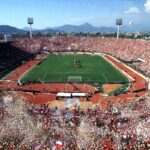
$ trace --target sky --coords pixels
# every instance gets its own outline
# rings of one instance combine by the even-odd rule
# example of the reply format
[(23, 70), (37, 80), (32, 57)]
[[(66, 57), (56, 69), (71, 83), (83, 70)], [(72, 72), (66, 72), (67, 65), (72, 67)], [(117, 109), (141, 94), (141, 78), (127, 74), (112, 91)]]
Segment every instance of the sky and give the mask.
[(150, 26), (150, 0), (0, 0), (0, 25), (9, 25), (17, 27), (22, 28), (27, 26), (27, 17), (34, 17), (34, 23), (33, 28), (41, 29), (47, 27), (55, 27), (67, 24), (79, 25), (85, 23), (90, 23), (95, 26), (114, 26), (116, 18), (123, 18), (123, 24), (136, 24), (146, 26)]

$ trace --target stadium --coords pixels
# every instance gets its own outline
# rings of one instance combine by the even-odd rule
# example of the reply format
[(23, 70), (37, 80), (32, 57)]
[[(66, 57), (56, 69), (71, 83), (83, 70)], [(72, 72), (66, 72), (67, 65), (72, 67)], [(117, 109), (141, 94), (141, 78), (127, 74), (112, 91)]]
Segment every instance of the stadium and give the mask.
[[(1, 66), (1, 74), (0, 87), (2, 98), (1, 102), (13, 115), (14, 119), (18, 120), (24, 107), (26, 108), (29, 116), (34, 114), (34, 118), (38, 124), (42, 123), (42, 132), (51, 131), (56, 137), (48, 133), (49, 140), (43, 139), (43, 135), (37, 128), (37, 126), (33, 127), (30, 122), (25, 123), (32, 129), (27, 132), (34, 133), (36, 130), (37, 134), (33, 134), (35, 139), (37, 138), (37, 145), (41, 147), (54, 147), (49, 142), (54, 138), (58, 149), (65, 147), (69, 147), (69, 149), (91, 148), (115, 149), (123, 144), (124, 148), (131, 149), (138, 145), (141, 149), (148, 148), (149, 138), (149, 129), (148, 125), (149, 111), (149, 84), (148, 80), (149, 74), (149, 59), (147, 50), (150, 45), (148, 41), (107, 38), (63, 37), (53, 38), (47, 37), (33, 38), (20, 38), (10, 43), (1, 43), (1, 61), (3, 61), (3, 66)], [(20, 135), (12, 135), (12, 139), (21, 136), (26, 148), (28, 147), (29, 133), (24, 133), (25, 129), (24, 124), (17, 128), (15, 122), (13, 128), (7, 127), (14, 132), (21, 128)], [(141, 62), (133, 62), (131, 67), (130, 63), (124, 63), (141, 57), (145, 60)], [(73, 139), (69, 141), (59, 136), (66, 136), (70, 137), (73, 130)], [(3, 136), (3, 140), (7, 139), (7, 132), (1, 132)], [(112, 140), (112, 137), (119, 140), (119, 144)], [(142, 136), (141, 144), (139, 144), (138, 136)], [(1, 113), (5, 114), (6, 109), (2, 107)], [(18, 139), (16, 144), (23, 148)], [(96, 127), (91, 121), (91, 116), (94, 120)], [(54, 132), (56, 126), (58, 126), (58, 131)], [(129, 49), (133, 49), (134, 44), (134, 53)], [(23, 139), (23, 134), (28, 135)], [(19, 111), (14, 110), (16, 106)], [(94, 144), (96, 139), (98, 145)], [(65, 117), (63, 121), (60, 117)], [(44, 141), (44, 145), (39, 144)], [(3, 147), (8, 147), (4, 143)], [(94, 142), (89, 145), (90, 141)], [(100, 134), (98, 138), (97, 132)], [(117, 133), (118, 129), (121, 132)], [(137, 70), (141, 68), (144, 70)]]
[(150, 13), (150, 0), (77, 0), (73, 1), (69, 0), (27, 0), (23, 1), (15, 0), (5, 0), (0, 3), (0, 86), (0, 150), (150, 150), (150, 26), (149, 28), (150, 21), (149, 17)]
[[(128, 98), (131, 101), (136, 97), (142, 96), (148, 88), (148, 83), (145, 78), (122, 63), (117, 59), (111, 55), (100, 52), (81, 51), (73, 49), (69, 51), (65, 48), (61, 50), (52, 52), (44, 47), (42, 51), (36, 50), (38, 52), (31, 60), (25, 61), (18, 67), (3, 77), (2, 86), (1, 88), (11, 92), (11, 91), (21, 91), (22, 94), (28, 95), (38, 103), (42, 103), (42, 101), (38, 102), (39, 96), (43, 97), (43, 104), (48, 103), (53, 100), (57, 99), (62, 98), (72, 97), (73, 94), (80, 98), (85, 98), (96, 104), (97, 104), (101, 101), (106, 103), (104, 107), (109, 107), (106, 105), (110, 105), (109, 97), (114, 96), (118, 96), (118, 102), (121, 96), (125, 96), (128, 103)], [(111, 101), (111, 103), (116, 103), (117, 99), (115, 102)], [(44, 98), (46, 96), (51, 98)], [(19, 44), (17, 41), (15, 44)], [(94, 100), (96, 97), (97, 101)], [(106, 102), (107, 98), (109, 100)], [(129, 95), (129, 98), (126, 97)]]

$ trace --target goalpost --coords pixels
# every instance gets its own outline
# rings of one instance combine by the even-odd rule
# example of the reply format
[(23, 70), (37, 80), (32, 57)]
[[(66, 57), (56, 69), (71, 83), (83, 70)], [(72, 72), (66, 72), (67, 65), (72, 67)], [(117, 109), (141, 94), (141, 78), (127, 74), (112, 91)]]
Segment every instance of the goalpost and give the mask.
[(68, 82), (81, 82), (82, 81), (82, 77), (80, 76), (68, 76)]

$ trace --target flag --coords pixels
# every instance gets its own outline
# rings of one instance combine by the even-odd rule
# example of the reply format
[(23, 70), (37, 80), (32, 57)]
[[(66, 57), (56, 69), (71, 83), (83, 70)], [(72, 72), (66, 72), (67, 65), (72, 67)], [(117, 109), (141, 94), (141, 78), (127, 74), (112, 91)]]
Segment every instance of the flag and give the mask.
[(61, 141), (56, 141), (56, 146), (55, 144), (56, 148), (62, 148), (63, 145)]

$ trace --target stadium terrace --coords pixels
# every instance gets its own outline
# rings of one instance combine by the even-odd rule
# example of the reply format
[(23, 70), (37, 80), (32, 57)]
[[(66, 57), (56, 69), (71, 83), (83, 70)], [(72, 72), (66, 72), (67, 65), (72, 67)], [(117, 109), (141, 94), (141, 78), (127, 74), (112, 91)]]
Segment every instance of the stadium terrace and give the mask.
[(86, 149), (149, 149), (150, 140), (149, 131), (150, 113), (149, 115), (150, 99), (150, 85), (149, 81), (150, 73), (150, 41), (122, 39), (90, 37), (61, 37), (53, 37), (23, 38), (15, 39), (15, 41), (8, 43), (0, 43), (0, 92), (1, 96), (0, 107), (0, 149), (66, 149), (71, 150)]

